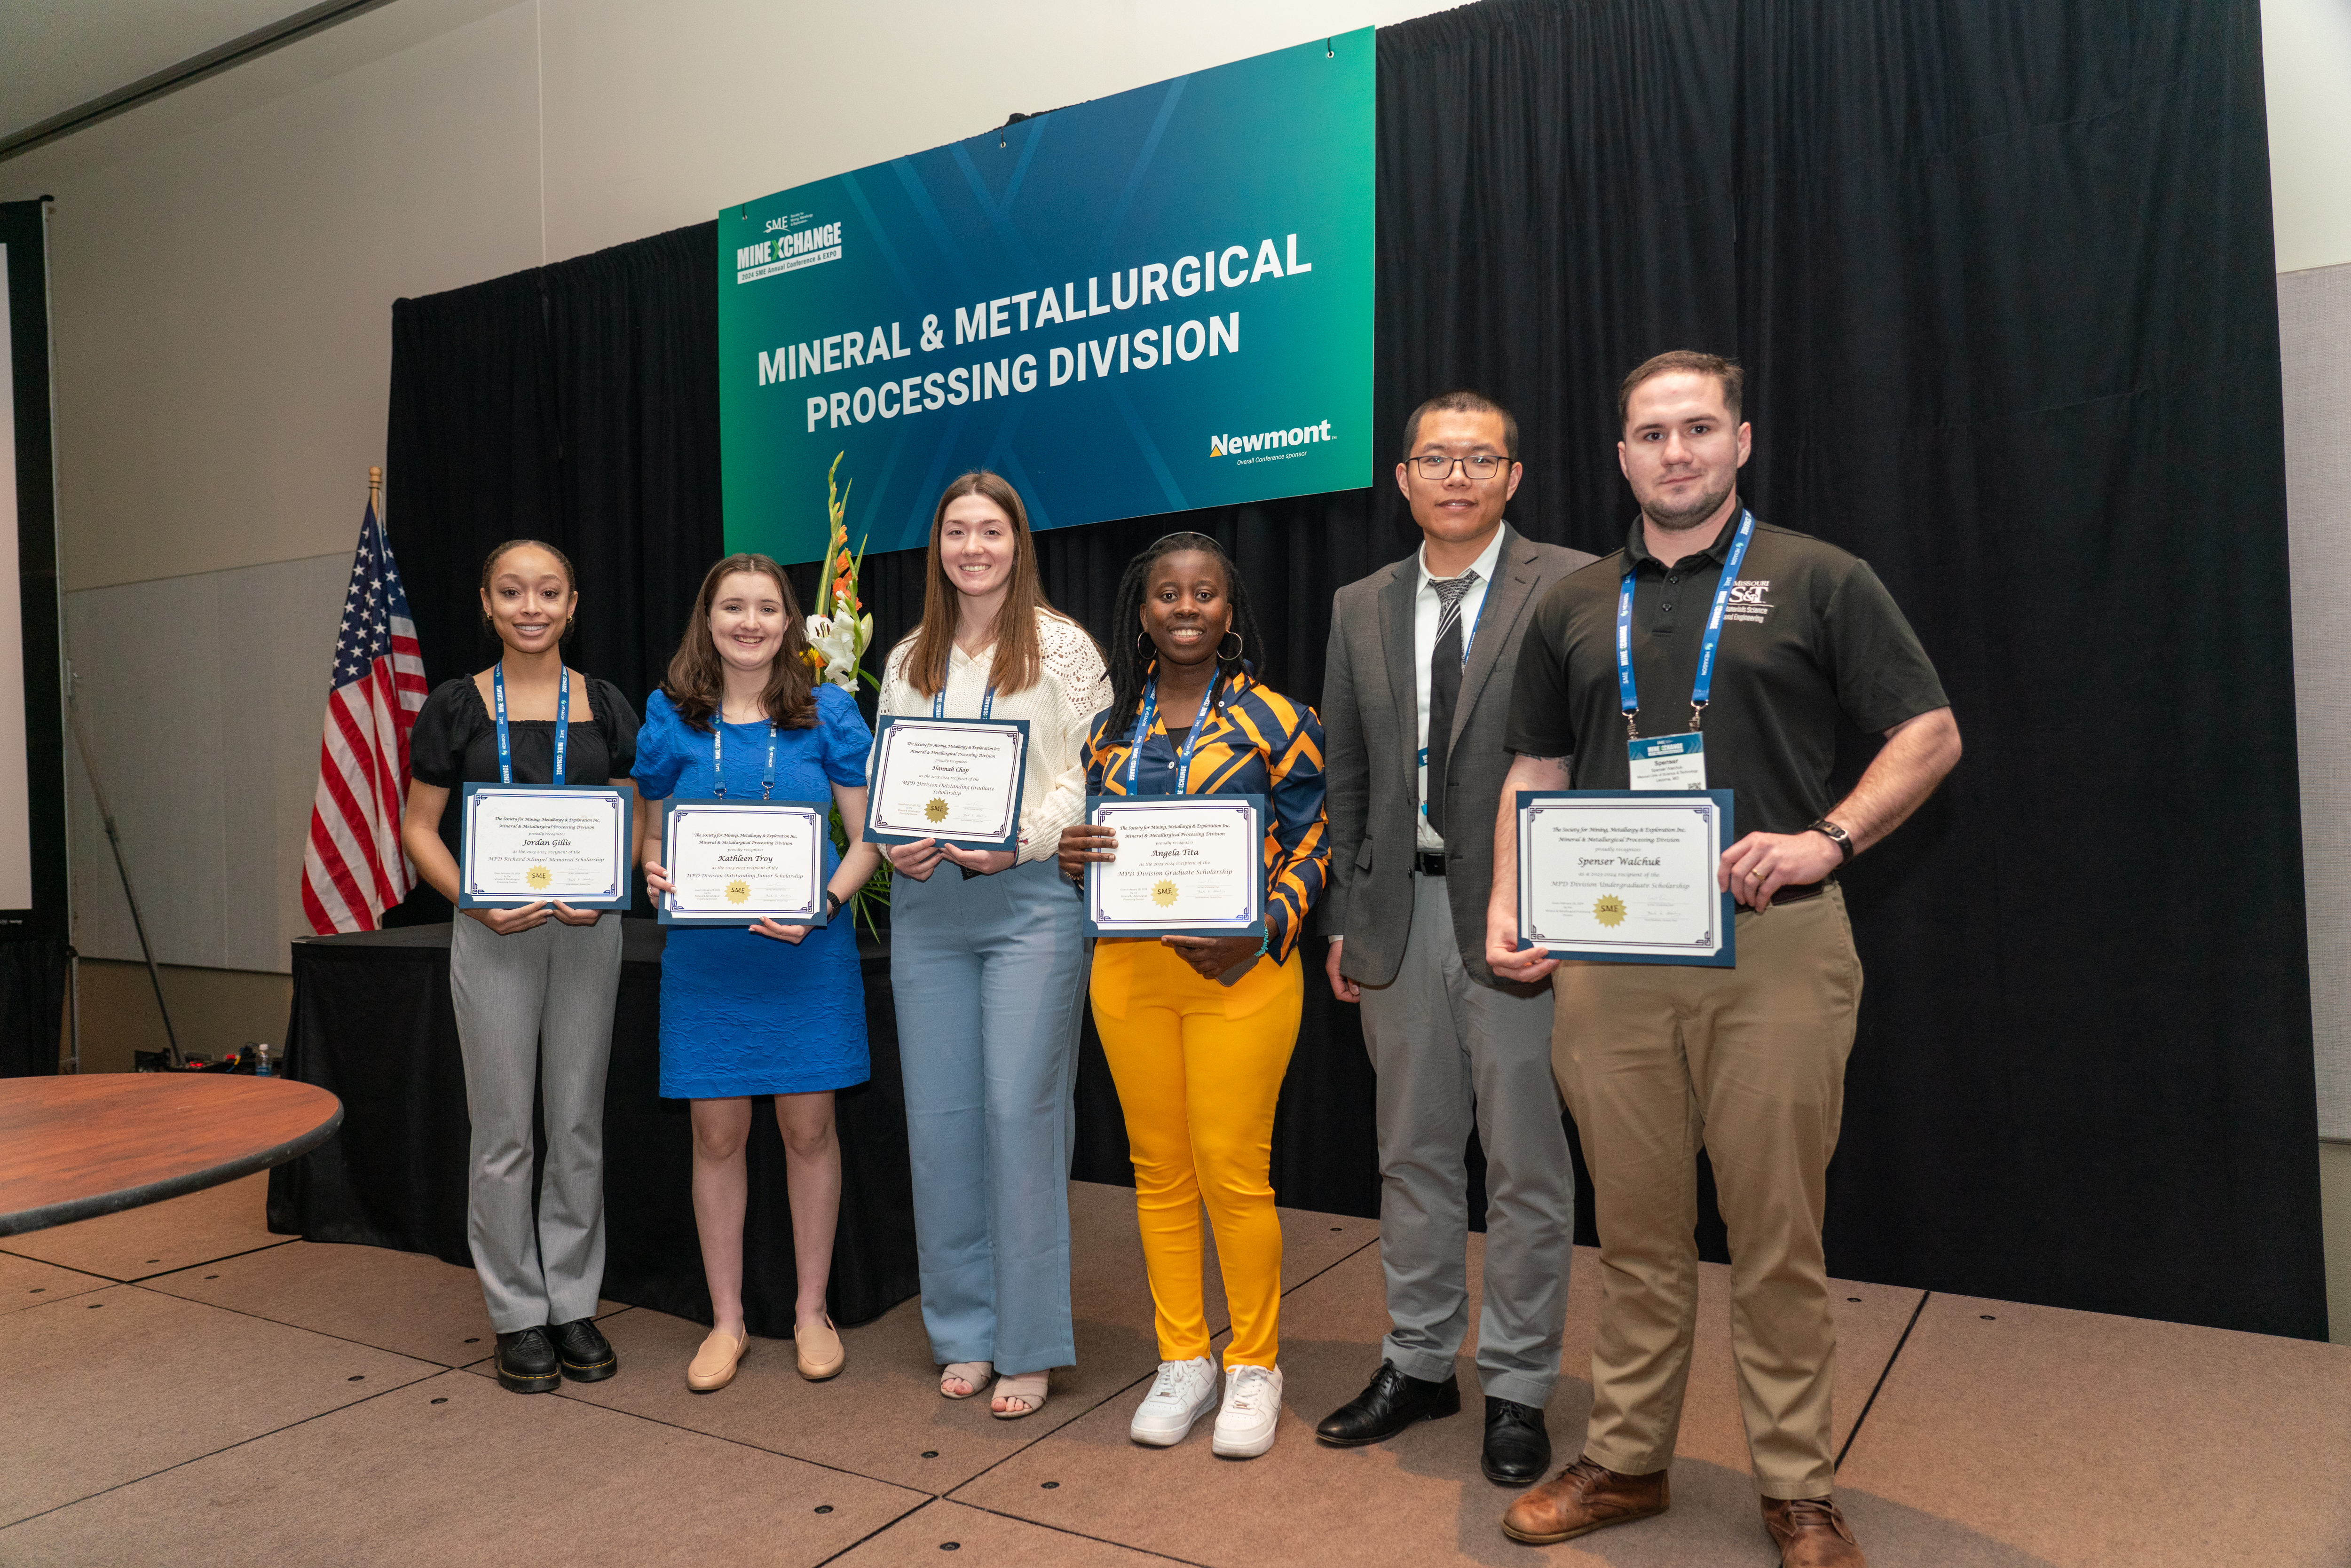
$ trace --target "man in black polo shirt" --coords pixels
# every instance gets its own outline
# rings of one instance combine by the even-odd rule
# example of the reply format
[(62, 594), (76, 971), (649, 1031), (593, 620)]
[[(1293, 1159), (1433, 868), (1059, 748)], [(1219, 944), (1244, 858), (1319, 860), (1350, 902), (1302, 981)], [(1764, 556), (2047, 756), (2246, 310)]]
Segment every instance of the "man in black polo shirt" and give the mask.
[[(1579, 1460), (1510, 1508), (1503, 1527), (1516, 1540), (1548, 1543), (1664, 1511), (1698, 1307), (1695, 1155), (1708, 1150), (1732, 1256), (1732, 1332), (1741, 1406), (1766, 1525), (1789, 1565), (1860, 1564), (1864, 1559), (1833, 1500), (1831, 1409), (1834, 1339), (1821, 1242), (1826, 1168), (1836, 1140), (1862, 976), (1835, 870), (1905, 821), (1959, 759), (1959, 732), (1931, 664), (1894, 601), (1867, 565), (1832, 545), (1751, 519), (1736, 491), (1750, 446), (1739, 367), (1717, 356), (1677, 350), (1645, 362), (1620, 387), (1620, 463), (1642, 510), (1622, 549), (1562, 581), (1546, 597), (1521, 645), (1507, 740), (1515, 756), (1498, 817), (1487, 958), (1498, 975), (1553, 980), (1553, 1071), (1578, 1127), (1594, 1193), (1604, 1283), (1587, 1437)], [(1515, 793), (1522, 789), (1710, 787), (1733, 790), (1739, 840), (1721, 855), (1718, 880), (1738, 899), (1735, 968), (1560, 961), (1517, 950)], [(1855, 789), (1836, 801), (1828, 786), (1840, 713), (1886, 741)], [(1661, 775), (1632, 760), (1629, 737), (1701, 736), (1701, 774)], [(1629, 593), (1629, 684), (1620, 679), (1616, 622)], [(1698, 685), (1709, 621), (1719, 614), (1709, 693)]]

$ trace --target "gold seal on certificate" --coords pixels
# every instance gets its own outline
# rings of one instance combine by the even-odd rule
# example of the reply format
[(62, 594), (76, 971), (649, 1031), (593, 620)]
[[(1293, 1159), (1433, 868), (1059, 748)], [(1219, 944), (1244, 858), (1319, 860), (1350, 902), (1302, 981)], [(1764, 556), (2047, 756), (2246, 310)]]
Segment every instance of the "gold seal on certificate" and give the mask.
[(664, 810), (662, 862), (674, 889), (660, 900), (659, 918), (664, 923), (746, 925), (765, 918), (787, 925), (825, 924), (824, 864), (829, 808), (814, 802), (744, 800), (672, 800)]
[(1717, 885), (1717, 865), (1731, 832), (1731, 798), (1729, 790), (1618, 791), (1521, 792), (1518, 797), (1519, 927), (1521, 949), (1541, 948), (1557, 956), (1590, 960), (1734, 967), (1732, 902)]
[(866, 840), (882, 844), (906, 843), (929, 839), (967, 849), (1017, 849), (1028, 737), (1028, 721), (883, 716), (874, 745)]
[(1089, 822), (1116, 831), (1115, 859), (1088, 866), (1087, 909), (1090, 934), (1105, 936), (1247, 934), (1263, 931), (1263, 799), (1259, 795), (1095, 797), (1089, 800)]
[(632, 797), (624, 790), (602, 788), (467, 785), (462, 803), (461, 907), (513, 907), (549, 899), (580, 907), (625, 907), (630, 901), (629, 849), (632, 821)]

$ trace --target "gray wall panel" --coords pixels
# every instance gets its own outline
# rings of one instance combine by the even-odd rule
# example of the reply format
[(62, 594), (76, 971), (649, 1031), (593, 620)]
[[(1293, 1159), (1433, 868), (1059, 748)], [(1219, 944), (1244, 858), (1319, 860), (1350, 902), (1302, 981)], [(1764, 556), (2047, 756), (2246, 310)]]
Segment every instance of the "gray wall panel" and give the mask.
[[(71, 592), (66, 599), (67, 635), (82, 719), (114, 813), (158, 962), (280, 972), (289, 969), (288, 942), (308, 931), (298, 898), (302, 842), (308, 828), (332, 643), (350, 561), (345, 554)], [(86, 776), (77, 758), (72, 768), (74, 894), (78, 946), (89, 956), (137, 960), (140, 950)]]
[(2299, 758), (2319, 1124), (2322, 1137), (2351, 1140), (2351, 977), (2345, 961), (2351, 949), (2351, 264), (2283, 275), (2278, 279), (2288, 486)]

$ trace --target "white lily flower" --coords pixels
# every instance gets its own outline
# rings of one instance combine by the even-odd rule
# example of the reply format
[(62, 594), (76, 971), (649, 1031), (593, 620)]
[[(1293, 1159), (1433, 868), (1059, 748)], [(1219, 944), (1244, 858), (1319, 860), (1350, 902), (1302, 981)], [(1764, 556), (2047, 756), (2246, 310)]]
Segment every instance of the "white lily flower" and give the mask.
[(848, 690), (855, 691), (854, 671), (859, 650), (859, 627), (845, 618), (837, 619), (813, 614), (807, 619), (807, 639), (810, 646), (824, 657), (825, 664), (819, 678)]

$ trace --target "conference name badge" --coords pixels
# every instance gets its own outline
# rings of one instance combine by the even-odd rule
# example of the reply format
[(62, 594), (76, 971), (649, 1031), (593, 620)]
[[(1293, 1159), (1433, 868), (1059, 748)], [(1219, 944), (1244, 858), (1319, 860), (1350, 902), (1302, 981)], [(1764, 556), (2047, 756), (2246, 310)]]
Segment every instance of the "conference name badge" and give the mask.
[(1629, 788), (1638, 790), (1705, 790), (1708, 787), (1703, 736), (1698, 731), (1628, 740)]

